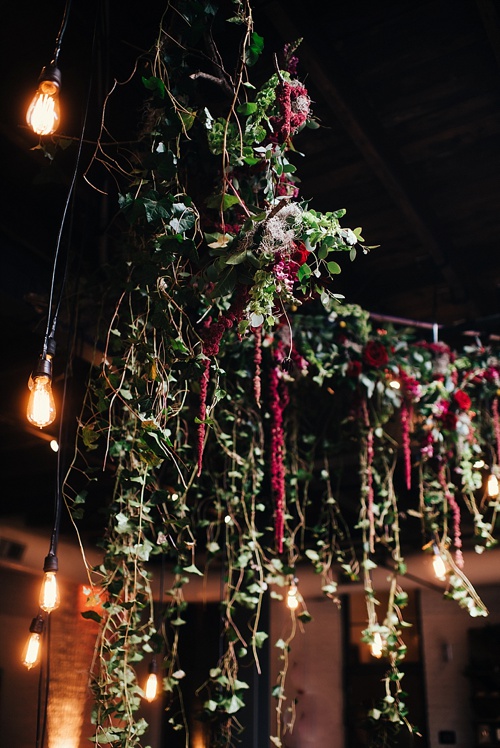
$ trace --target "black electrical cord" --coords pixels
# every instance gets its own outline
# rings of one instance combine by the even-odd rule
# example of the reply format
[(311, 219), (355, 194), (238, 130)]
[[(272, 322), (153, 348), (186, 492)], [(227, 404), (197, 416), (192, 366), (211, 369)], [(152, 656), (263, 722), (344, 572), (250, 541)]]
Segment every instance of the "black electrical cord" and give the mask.
[(67, 25), (72, 2), (72, 0), (67, 0), (65, 7), (61, 24), (58, 34), (56, 38), (55, 49), (53, 59), (50, 65), (57, 66), (57, 64), (61, 48), (63, 37), (66, 30)]
[[(58, 316), (63, 297), (68, 275), (69, 259), (69, 252), (66, 253), (64, 272), (59, 292), (59, 296), (54, 314), (51, 313), (54, 301), (56, 278), (63, 233), (78, 174), (89, 112), (92, 87), (92, 75), (90, 75), (83, 118), (76, 159), (59, 229), (52, 269), (46, 329), (42, 356), (46, 355), (49, 347), (54, 345), (55, 334)], [(49, 551), (44, 564), (44, 571), (58, 571), (57, 551), (59, 538), (63, 499), (62, 492), (62, 461), (64, 437), (64, 416), (70, 365), (69, 357), (66, 362), (58, 435), (59, 448), (57, 454), (55, 484), (54, 515)], [(46, 642), (44, 663), (41, 665), (38, 689), (36, 748), (43, 748), (45, 743), (50, 680), (50, 614), (46, 622)], [(57, 38), (54, 62), (57, 62), (63, 35), (67, 25), (71, 1), (68, 0), (60, 30)], [(91, 61), (95, 59), (97, 24), (96, 18), (92, 42)]]

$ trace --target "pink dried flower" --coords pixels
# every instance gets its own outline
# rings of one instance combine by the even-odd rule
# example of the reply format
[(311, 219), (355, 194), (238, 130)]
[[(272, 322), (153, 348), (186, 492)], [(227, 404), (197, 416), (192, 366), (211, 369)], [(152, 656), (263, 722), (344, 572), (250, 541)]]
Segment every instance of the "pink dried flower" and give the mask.
[(374, 552), (375, 530), (374, 503), (373, 473), (372, 469), (374, 456), (374, 433), (370, 423), (369, 415), (366, 400), (362, 399), (362, 409), (364, 425), (368, 430), (366, 440), (366, 466), (367, 514), (369, 525), (369, 540), (370, 552)]
[(404, 457), (406, 486), (409, 491), (411, 488), (411, 458), (410, 433), (410, 426), (411, 414), (407, 405), (403, 400), (401, 407), (400, 415), (402, 434), (402, 442)]
[(462, 546), (461, 529), (460, 525), (461, 521), (461, 517), (460, 508), (453, 493), (449, 489), (445, 475), (445, 466), (444, 464), (439, 467), (438, 479), (445, 498), (452, 512), (453, 524), (453, 530), (454, 536), (453, 540), (456, 551), (455, 556), (455, 560), (458, 566), (462, 568), (464, 563), (463, 559), (463, 555), (461, 550)]

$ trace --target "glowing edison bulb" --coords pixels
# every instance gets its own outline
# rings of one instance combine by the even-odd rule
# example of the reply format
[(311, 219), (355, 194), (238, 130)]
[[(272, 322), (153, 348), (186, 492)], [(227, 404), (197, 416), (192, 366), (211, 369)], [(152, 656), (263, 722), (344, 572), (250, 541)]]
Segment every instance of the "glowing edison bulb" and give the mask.
[(27, 667), (28, 671), (38, 663), (41, 642), (41, 638), (40, 634), (35, 633), (31, 633), (28, 641), (25, 653), (23, 660), (23, 664)]
[(37, 664), (39, 660), (41, 641), (41, 635), (43, 631), (44, 621), (42, 614), (38, 614), (32, 621), (30, 628), (30, 636), (28, 640), (23, 658), (23, 663), (27, 668), (29, 670)]
[(30, 378), (28, 386), (30, 390), (27, 411), (27, 418), (30, 423), (40, 428), (50, 425), (55, 420), (56, 414), (55, 402), (52, 391), (51, 377), (47, 375), (41, 374)]
[(149, 673), (146, 684), (145, 689), (145, 697), (148, 702), (152, 702), (156, 697), (158, 693), (158, 688), (157, 665), (156, 660), (152, 660), (149, 666)]
[(38, 88), (32, 100), (27, 112), (26, 119), (28, 124), (35, 133), (41, 135), (49, 135), (56, 131), (60, 120), (59, 93), (60, 88), (61, 76), (59, 69), (52, 64), (43, 69), (38, 82)]
[(489, 474), (487, 485), (487, 493), (489, 498), (497, 498), (500, 491), (499, 482), (495, 474)]
[(372, 656), (378, 659), (382, 657), (383, 652), (384, 644), (381, 634), (379, 632), (375, 632), (373, 638), (372, 642), (370, 642), (370, 648)]
[(59, 591), (55, 571), (47, 571), (45, 575), (40, 592), (39, 603), (41, 609), (49, 613), (59, 607), (60, 603)]
[(446, 576), (447, 568), (444, 560), (440, 553), (436, 549), (433, 559), (433, 567), (434, 573), (437, 579), (441, 580), (445, 580)]
[(295, 610), (299, 607), (298, 589), (295, 581), (292, 581), (288, 589), (287, 594), (287, 599), (286, 603), (288, 608), (291, 610)]
[(156, 698), (158, 690), (158, 679), (156, 673), (150, 673), (147, 680), (145, 690), (145, 697), (147, 701), (152, 702)]

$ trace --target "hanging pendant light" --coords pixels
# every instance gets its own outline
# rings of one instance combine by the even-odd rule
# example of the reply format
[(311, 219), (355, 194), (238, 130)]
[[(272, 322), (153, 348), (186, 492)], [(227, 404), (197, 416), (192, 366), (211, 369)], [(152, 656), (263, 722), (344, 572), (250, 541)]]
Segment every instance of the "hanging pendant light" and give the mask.
[(55, 50), (52, 61), (42, 69), (38, 81), (38, 88), (27, 110), (26, 120), (31, 129), (37, 134), (43, 136), (50, 135), (56, 131), (60, 122), (60, 114), (59, 95), (61, 83), (61, 72), (57, 65), (62, 42), (68, 19), (71, 4), (71, 0), (67, 0), (62, 21), (56, 40)]

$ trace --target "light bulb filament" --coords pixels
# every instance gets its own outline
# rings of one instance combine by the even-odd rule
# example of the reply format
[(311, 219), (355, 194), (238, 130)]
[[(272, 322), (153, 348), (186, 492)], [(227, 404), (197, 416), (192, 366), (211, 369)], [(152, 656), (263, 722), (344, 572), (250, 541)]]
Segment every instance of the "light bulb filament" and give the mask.
[(50, 425), (55, 420), (56, 414), (55, 402), (52, 391), (51, 380), (51, 376), (44, 375), (36, 375), (30, 379), (29, 384), (30, 393), (28, 402), (27, 413), (27, 418), (30, 423), (40, 428)]
[(60, 121), (59, 95), (60, 73), (56, 68), (48, 68), (45, 74), (49, 76), (40, 80), (38, 88), (32, 100), (27, 112), (26, 119), (28, 124), (35, 133), (41, 135), (49, 135), (56, 131)]
[(60, 602), (58, 586), (55, 572), (51, 571), (45, 573), (45, 575), (40, 594), (39, 604), (41, 609), (49, 613), (59, 607)]
[(146, 683), (145, 692), (145, 697), (147, 701), (152, 702), (156, 698), (158, 691), (158, 680), (156, 672), (150, 672)]
[(24, 658), (23, 663), (27, 668), (29, 670), (37, 664), (39, 658), (40, 648), (41, 639), (40, 634), (35, 633), (31, 633), (28, 641)]
[(28, 671), (38, 663), (40, 653), (41, 637), (44, 626), (44, 620), (43, 615), (39, 613), (32, 621), (30, 627), (30, 635), (28, 640), (23, 658), (23, 664), (27, 667)]

